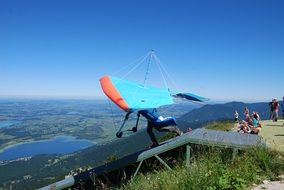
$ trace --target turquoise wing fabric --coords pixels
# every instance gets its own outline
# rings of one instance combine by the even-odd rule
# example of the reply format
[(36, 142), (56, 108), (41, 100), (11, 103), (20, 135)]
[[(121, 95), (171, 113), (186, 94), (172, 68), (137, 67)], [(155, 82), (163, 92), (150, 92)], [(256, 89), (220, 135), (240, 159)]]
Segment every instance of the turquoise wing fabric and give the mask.
[(110, 77), (112, 83), (121, 96), (128, 105), (130, 110), (137, 110), (153, 108), (157, 108), (161, 106), (173, 104), (173, 98), (167, 88), (159, 88), (147, 86), (137, 83), (131, 81), (125, 80), (111, 76)]

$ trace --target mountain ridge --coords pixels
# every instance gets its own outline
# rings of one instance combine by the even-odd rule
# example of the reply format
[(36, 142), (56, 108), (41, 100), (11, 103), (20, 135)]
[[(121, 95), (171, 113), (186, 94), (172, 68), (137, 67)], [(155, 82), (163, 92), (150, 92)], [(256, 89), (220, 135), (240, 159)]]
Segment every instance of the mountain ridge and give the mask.
[(239, 114), (239, 118), (243, 120), (244, 116), (243, 112), (245, 107), (247, 107), (250, 111), (250, 112), (254, 111), (258, 112), (261, 118), (264, 119), (269, 119), (269, 107), (267, 102), (250, 103), (246, 103), (233, 101), (234, 102), (230, 102), (223, 104), (216, 104), (210, 105), (208, 104), (198, 109), (194, 109), (180, 117), (179, 120), (184, 120), (188, 122), (207, 122), (217, 120), (228, 119), (233, 120), (234, 118), (234, 114), (235, 110), (237, 110)]

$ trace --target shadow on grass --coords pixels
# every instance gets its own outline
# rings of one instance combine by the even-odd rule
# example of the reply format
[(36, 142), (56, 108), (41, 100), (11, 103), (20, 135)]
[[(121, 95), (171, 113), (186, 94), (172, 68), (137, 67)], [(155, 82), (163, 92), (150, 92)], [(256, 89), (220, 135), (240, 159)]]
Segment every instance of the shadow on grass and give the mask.
[(270, 124), (265, 126), (269, 127), (283, 127), (283, 125), (281, 124)]

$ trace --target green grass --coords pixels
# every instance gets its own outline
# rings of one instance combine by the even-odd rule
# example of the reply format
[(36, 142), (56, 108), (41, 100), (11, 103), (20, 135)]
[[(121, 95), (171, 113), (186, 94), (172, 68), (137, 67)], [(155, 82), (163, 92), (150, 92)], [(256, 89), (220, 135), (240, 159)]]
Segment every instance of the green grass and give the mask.
[(278, 176), (284, 172), (284, 163), (283, 154), (273, 151), (268, 151), (270, 150), (256, 148), (247, 150), (242, 152), (234, 158), (231, 156), (231, 152), (227, 149), (205, 148), (192, 158), (190, 167), (186, 168), (184, 163), (180, 163), (171, 171), (163, 169), (162, 170), (144, 174), (141, 173), (126, 184), (121, 189), (129, 190), (134, 189), (152, 190), (152, 189), (175, 190), (206, 189), (210, 190), (219, 189), (243, 189), (250, 186), (254, 183), (258, 183), (264, 179), (276, 180)]
[[(197, 189), (212, 190), (223, 190), (246, 189), (255, 183), (259, 183), (265, 179), (276, 180), (278, 176), (284, 174), (284, 153), (261, 148), (253, 148), (241, 151), (234, 158), (232, 155), (232, 150), (222, 148), (206, 147), (199, 145), (193, 146), (194, 148), (193, 155), (191, 159), (190, 167), (185, 167), (185, 161), (181, 158), (179, 163), (175, 165), (172, 171), (167, 170), (161, 167), (153, 172), (144, 173), (140, 173), (121, 188), (124, 190), (151, 190), (155, 189), (168, 190), (193, 190)], [(228, 121), (209, 122), (204, 128), (209, 129), (227, 131), (232, 129), (235, 123)], [(166, 134), (166, 135), (158, 140), (162, 141), (172, 138), (172, 134)]]
[(232, 129), (233, 127), (234, 129), (234, 123), (230, 121), (220, 121), (216, 122), (211, 122), (205, 125), (204, 127), (207, 129), (217, 130), (228, 131)]

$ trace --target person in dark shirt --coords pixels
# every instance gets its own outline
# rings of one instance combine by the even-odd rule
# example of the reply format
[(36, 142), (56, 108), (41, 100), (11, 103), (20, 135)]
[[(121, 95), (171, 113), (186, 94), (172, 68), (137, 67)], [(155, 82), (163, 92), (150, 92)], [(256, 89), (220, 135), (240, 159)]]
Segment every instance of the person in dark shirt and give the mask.
[(281, 105), (282, 109), (282, 119), (284, 119), (284, 97), (283, 95), (283, 100)]
[(279, 103), (276, 98), (274, 100), (273, 98), (272, 108), (273, 106), (272, 120), (275, 122), (277, 122), (278, 118), (278, 115)]
[(138, 111), (137, 116), (137, 125), (140, 115), (141, 115), (147, 119), (147, 132), (149, 135), (152, 142), (151, 148), (159, 145), (157, 140), (153, 132), (153, 128), (154, 128), (159, 131), (172, 132), (176, 133), (179, 137), (182, 133), (177, 126), (177, 124), (175, 118), (171, 117), (164, 118), (157, 113), (156, 109), (152, 109), (148, 110), (142, 110)]
[(273, 114), (273, 99), (270, 103), (269, 101), (270, 114), (270, 118), (269, 116), (270, 120), (272, 120)]

